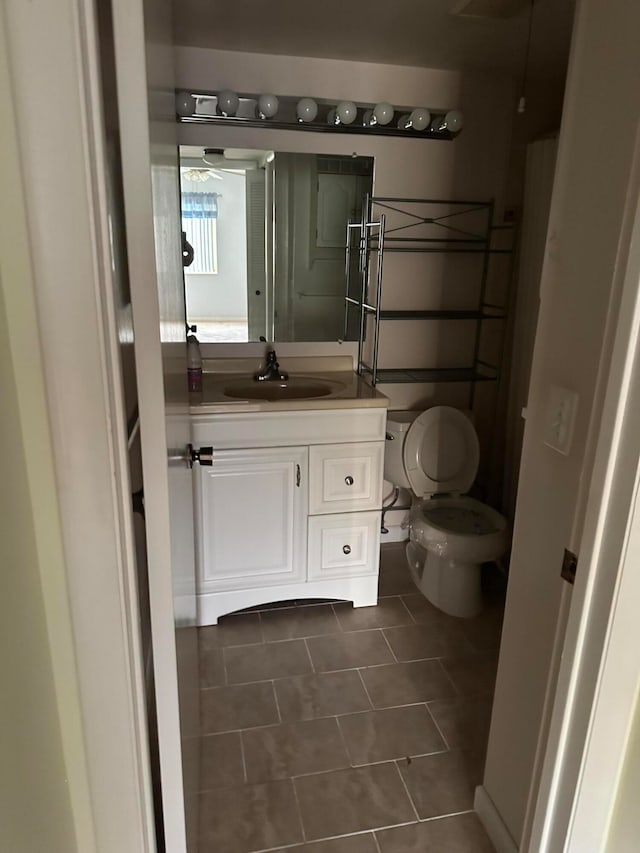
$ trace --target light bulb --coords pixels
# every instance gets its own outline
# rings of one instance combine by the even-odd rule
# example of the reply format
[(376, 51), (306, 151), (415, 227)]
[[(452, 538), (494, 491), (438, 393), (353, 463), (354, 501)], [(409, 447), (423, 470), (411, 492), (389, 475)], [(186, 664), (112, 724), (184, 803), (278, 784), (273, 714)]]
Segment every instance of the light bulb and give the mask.
[(362, 123), (364, 127), (375, 126), (376, 122), (373, 118), (373, 110), (366, 110), (363, 115), (362, 119)]
[(446, 129), (453, 133), (457, 133), (462, 129), (464, 122), (463, 114), (457, 110), (453, 110), (446, 113), (444, 117), (444, 125)]
[(389, 102), (379, 102), (375, 107), (373, 111), (373, 115), (375, 118), (377, 123), (383, 126), (388, 124), (392, 121), (394, 114), (394, 108)]
[(258, 100), (258, 106), (259, 116), (262, 118), (271, 118), (275, 116), (278, 110), (279, 104), (278, 98), (272, 94), (262, 94)]
[(300, 122), (313, 122), (317, 116), (318, 110), (317, 103), (312, 98), (304, 97), (299, 100), (296, 107), (297, 117)]
[(443, 116), (437, 116), (432, 119), (429, 128), (430, 132), (440, 132), (446, 128)]
[(341, 101), (336, 108), (336, 114), (341, 124), (349, 125), (353, 123), (357, 114), (357, 108), (354, 102), (348, 101)]
[(419, 131), (425, 130), (429, 125), (431, 117), (429, 111), (424, 108), (416, 108), (411, 112), (410, 117), (411, 125), (414, 130)]
[(411, 128), (411, 122), (409, 114), (403, 114), (399, 119), (397, 123), (398, 129), (405, 130)]
[(237, 94), (230, 90), (222, 90), (217, 97), (217, 106), (220, 113), (225, 116), (235, 116), (239, 106), (239, 98)]
[(186, 91), (177, 91), (175, 98), (175, 103), (176, 113), (180, 116), (184, 117), (193, 115), (196, 110), (197, 100), (192, 95), (192, 94)]

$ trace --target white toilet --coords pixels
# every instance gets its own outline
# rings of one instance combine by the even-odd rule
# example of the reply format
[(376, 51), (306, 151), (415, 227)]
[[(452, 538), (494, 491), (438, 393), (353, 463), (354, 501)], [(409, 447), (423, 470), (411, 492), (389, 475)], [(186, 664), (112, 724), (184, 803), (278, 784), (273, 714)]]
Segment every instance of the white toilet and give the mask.
[(439, 405), (422, 412), (398, 411), (388, 413), (384, 471), (385, 479), (394, 485), (409, 489), (413, 496), (407, 557), (414, 580), (427, 599), (444, 612), (458, 617), (472, 617), (482, 610), (481, 563), (500, 558), (508, 548), (508, 526), (505, 518), (487, 505), (465, 495), (474, 482), (479, 462), (479, 443), (473, 424), (461, 410)]

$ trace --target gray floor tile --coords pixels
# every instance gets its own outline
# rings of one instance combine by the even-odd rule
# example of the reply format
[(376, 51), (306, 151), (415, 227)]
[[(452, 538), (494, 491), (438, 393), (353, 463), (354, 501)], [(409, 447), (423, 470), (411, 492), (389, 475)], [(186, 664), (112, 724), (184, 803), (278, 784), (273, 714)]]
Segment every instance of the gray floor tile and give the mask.
[(283, 721), (305, 720), (366, 710), (371, 707), (358, 672), (354, 670), (334, 672), (280, 679), (274, 682), (279, 708)]
[(477, 651), (487, 651), (499, 649), (503, 617), (503, 606), (493, 606), (487, 608), (475, 618), (463, 620), (463, 629), (473, 647)]
[(446, 749), (446, 745), (439, 733), (425, 705), (416, 705), (405, 707), (354, 714), (340, 718), (339, 722), (351, 760), (354, 765), (362, 765), (382, 761), (435, 752)]
[(464, 696), (492, 693), (495, 687), (497, 664), (497, 654), (492, 652), (486, 652), (463, 656), (447, 657), (442, 659), (442, 665), (453, 682), (460, 694)]
[(309, 843), (284, 850), (276, 851), (276, 853), (378, 853), (378, 849), (373, 834), (365, 833), (341, 838)]
[(286, 778), (305, 774), (316, 773), (348, 767), (350, 764), (335, 717), (315, 720), (291, 723), (247, 731), (242, 734), (248, 782), (258, 782)]
[(225, 673), (222, 649), (212, 649), (207, 651), (200, 651), (199, 656), (200, 678), (200, 687), (205, 688), (225, 685)]
[(200, 795), (200, 814), (199, 853), (245, 853), (302, 842), (303, 838), (292, 781), (286, 780), (211, 791)]
[(381, 853), (496, 853), (476, 815), (469, 813), (425, 822), (408, 826), (379, 831), (376, 833)]
[(413, 759), (410, 763), (399, 761), (399, 767), (419, 816), (423, 819), (465, 811), (472, 809), (475, 787), (481, 783), (483, 762), (477, 753), (458, 751), (449, 751)]
[(377, 606), (354, 608), (351, 603), (345, 602), (334, 605), (334, 609), (340, 623), (341, 628), (345, 631), (349, 631), (387, 627), (401, 625), (412, 624), (412, 618), (400, 597), (380, 598)]
[(278, 723), (279, 719), (272, 682), (264, 682), (256, 684), (212, 688), (201, 691), (201, 728), (203, 733), (216, 733)]
[(437, 659), (407, 663), (401, 663), (361, 670), (361, 673), (374, 708), (382, 708), (449, 698), (455, 695), (455, 691)]
[(254, 682), (262, 680), (304, 674), (312, 671), (311, 665), (304, 640), (291, 640), (275, 643), (249, 646), (226, 648), (224, 651), (227, 676), (227, 683), (232, 684)]
[(379, 597), (392, 596), (416, 592), (416, 587), (409, 572), (405, 554), (406, 542), (390, 543), (381, 547), (379, 582)]
[(387, 628), (383, 631), (398, 661), (407, 661), (449, 656), (463, 655), (474, 653), (461, 625), (455, 623), (433, 624), (434, 623)]
[(263, 634), (266, 641), (273, 641), (316, 636), (334, 633), (341, 630), (331, 605), (317, 605), (261, 612)]
[(380, 630), (371, 630), (309, 639), (307, 642), (315, 670), (319, 672), (372, 666), (393, 661), (393, 656)]
[(413, 593), (401, 595), (403, 602), (411, 614), (414, 621), (419, 624), (428, 623), (443, 623), (457, 621), (452, 617), (437, 608), (428, 601), (422, 593), (418, 592), (414, 589)]
[(244, 614), (224, 616), (220, 618), (218, 625), (208, 625), (198, 629), (198, 637), (201, 650), (206, 650), (228, 646), (243, 645), (263, 642), (259, 613), (244, 613)]
[(430, 702), (428, 707), (437, 725), (445, 739), (450, 749), (470, 749), (484, 752), (486, 748), (490, 725), (492, 705), (492, 697), (488, 695), (475, 697), (465, 697), (448, 700)]
[(244, 784), (245, 779), (240, 734), (236, 732), (220, 734), (207, 735), (200, 738), (200, 790), (204, 791), (220, 787), (227, 787)]
[(414, 820), (415, 815), (395, 765), (390, 763), (297, 778), (295, 783), (301, 815), (307, 840), (315, 840)]

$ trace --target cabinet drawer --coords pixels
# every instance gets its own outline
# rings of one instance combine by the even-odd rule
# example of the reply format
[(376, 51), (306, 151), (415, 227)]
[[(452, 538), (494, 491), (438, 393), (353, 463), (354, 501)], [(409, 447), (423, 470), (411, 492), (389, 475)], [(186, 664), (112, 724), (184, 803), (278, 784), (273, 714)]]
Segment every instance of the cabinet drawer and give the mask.
[(382, 481), (384, 442), (367, 442), (346, 444), (313, 446), (309, 450), (309, 511), (311, 515), (317, 514), (380, 509), (382, 498)]
[(309, 517), (308, 540), (308, 579), (313, 580), (374, 574), (378, 572), (381, 515), (379, 511), (325, 516)]

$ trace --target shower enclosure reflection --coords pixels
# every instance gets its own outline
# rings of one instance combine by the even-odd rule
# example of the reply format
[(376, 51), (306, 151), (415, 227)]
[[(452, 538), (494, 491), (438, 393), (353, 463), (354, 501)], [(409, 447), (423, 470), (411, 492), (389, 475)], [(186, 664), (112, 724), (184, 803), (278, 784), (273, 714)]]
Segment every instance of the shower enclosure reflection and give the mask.
[(180, 146), (182, 228), (194, 250), (194, 262), (184, 270), (187, 323), (196, 325), (201, 342), (284, 341), (325, 341), (343, 338), (345, 278), (345, 237), (347, 221), (361, 218), (363, 197), (372, 191), (373, 158), (330, 155), (287, 153), (248, 149), (216, 149)]

